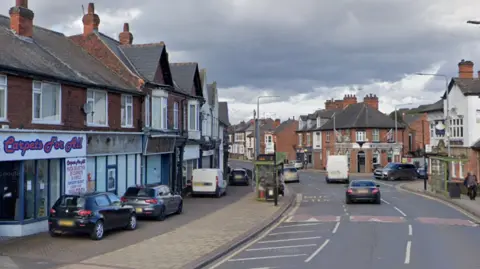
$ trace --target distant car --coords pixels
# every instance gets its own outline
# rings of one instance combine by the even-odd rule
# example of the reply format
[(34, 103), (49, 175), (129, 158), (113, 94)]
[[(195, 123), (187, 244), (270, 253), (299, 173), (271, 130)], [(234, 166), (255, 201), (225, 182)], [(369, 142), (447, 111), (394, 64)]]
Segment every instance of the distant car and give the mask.
[(230, 174), (229, 177), (229, 184), (232, 185), (243, 185), (248, 186), (250, 183), (250, 179), (246, 170), (244, 169), (233, 169)]
[(291, 161), (290, 164), (290, 165), (297, 169), (303, 169), (304, 163), (302, 161), (298, 160), (293, 160), (295, 161)]
[(422, 167), (417, 169), (417, 174), (419, 175), (417, 175), (419, 179), (427, 179), (427, 173), (425, 168)]
[(133, 206), (123, 204), (119, 198), (114, 193), (98, 192), (93, 193), (76, 195), (63, 195), (58, 199), (50, 210), (48, 220), (49, 232), (52, 237), (58, 236), (61, 232), (67, 232), (88, 233), (93, 240), (101, 240), (104, 236), (105, 231), (119, 228), (123, 228), (127, 230), (135, 230), (137, 227), (137, 217)]
[(129, 187), (121, 198), (121, 201), (125, 204), (134, 207), (138, 217), (152, 217), (161, 221), (165, 220), (168, 215), (175, 214), (181, 214), (183, 210), (183, 200), (181, 195), (172, 193), (168, 186), (159, 184), (148, 184)]
[(298, 171), (295, 167), (284, 167), (283, 172), (284, 181), (285, 183), (294, 182), (300, 182)]
[(395, 180), (414, 180), (418, 178), (417, 168), (412, 164), (394, 163), (390, 163), (383, 168), (376, 169), (374, 172), (374, 176), (376, 179)]
[(380, 185), (376, 185), (376, 183), (372, 180), (352, 180), (348, 186), (347, 184), (346, 197), (346, 204), (350, 204), (354, 202), (365, 201), (372, 202), (377, 204), (381, 204), (381, 200)]

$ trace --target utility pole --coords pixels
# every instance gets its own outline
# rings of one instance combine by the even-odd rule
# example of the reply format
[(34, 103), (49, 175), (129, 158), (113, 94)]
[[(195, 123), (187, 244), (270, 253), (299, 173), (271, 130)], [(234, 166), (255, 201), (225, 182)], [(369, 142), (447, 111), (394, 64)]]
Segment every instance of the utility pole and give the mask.
[(275, 184), (274, 189), (274, 206), (278, 206), (279, 187), (279, 179), (277, 175), (279, 171), (278, 171), (277, 167), (277, 163), (276, 146), (276, 141), (274, 141), (274, 180)]
[(426, 148), (425, 141), (425, 132), (424, 128), (425, 122), (426, 121), (422, 120), (422, 139), (423, 149), (424, 167), (425, 172), (424, 183), (424, 189), (426, 192), (427, 188), (428, 175), (427, 164)]

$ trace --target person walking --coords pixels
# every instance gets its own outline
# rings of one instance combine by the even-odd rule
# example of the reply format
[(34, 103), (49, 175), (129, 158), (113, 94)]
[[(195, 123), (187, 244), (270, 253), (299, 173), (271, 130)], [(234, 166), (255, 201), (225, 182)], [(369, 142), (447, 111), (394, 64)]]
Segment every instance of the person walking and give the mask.
[(475, 200), (477, 192), (478, 181), (476, 176), (471, 172), (468, 172), (466, 177), (464, 181), (464, 184), (467, 189), (467, 195), (469, 196), (470, 200)]

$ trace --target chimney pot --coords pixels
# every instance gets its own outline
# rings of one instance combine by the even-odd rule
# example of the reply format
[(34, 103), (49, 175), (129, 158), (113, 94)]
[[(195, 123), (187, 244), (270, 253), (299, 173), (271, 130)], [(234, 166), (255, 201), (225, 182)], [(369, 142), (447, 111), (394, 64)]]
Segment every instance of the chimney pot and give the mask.
[(123, 31), (125, 32), (129, 32), (129, 24), (128, 23), (124, 23)]
[(16, 0), (16, 5), (14, 6), (19, 7), (28, 8), (28, 0)]
[(94, 31), (98, 31), (98, 27), (100, 23), (100, 19), (98, 15), (96, 14), (95, 13), (94, 3), (89, 3), (88, 8), (88, 13), (84, 15), (82, 20), (84, 27), (84, 33), (83, 31), (84, 36), (86, 36), (94, 32)]
[(466, 61), (462, 59), (458, 64), (458, 68), (459, 72), (458, 77), (461, 78), (472, 79), (474, 75), (473, 76), (474, 70), (474, 63), (471, 61)]
[(9, 12), (10, 18), (10, 26), (13, 31), (18, 35), (31, 38), (33, 35), (33, 26), (34, 12), (28, 8), (28, 0), (16, 0), (14, 7), (10, 8)]
[(119, 40), (122, 45), (129, 45), (133, 43), (133, 36), (129, 31), (129, 25), (128, 23), (124, 23), (123, 32), (119, 34)]
[(95, 14), (95, 10), (94, 3), (89, 3), (88, 6), (88, 14)]

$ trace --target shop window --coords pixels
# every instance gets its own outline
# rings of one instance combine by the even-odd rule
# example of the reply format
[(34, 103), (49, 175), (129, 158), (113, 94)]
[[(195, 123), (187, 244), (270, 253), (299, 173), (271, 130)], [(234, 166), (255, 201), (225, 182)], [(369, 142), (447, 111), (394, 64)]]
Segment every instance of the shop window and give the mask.
[(35, 210), (34, 206), (35, 202), (35, 192), (34, 185), (36, 173), (35, 168), (35, 160), (28, 160), (24, 162), (24, 176), (23, 180), (24, 186), (24, 219), (26, 220), (33, 219)]
[(61, 161), (64, 161), (60, 159), (56, 159), (54, 160), (50, 160), (49, 169), (49, 178), (50, 198), (49, 207), (53, 206), (53, 205), (60, 196), (61, 192)]
[(161, 181), (161, 155), (152, 155), (146, 157), (146, 183), (160, 183)]
[[(127, 172), (128, 187), (136, 184), (136, 173), (135, 175), (136, 170), (135, 167), (137, 167), (135, 160), (136, 161), (135, 155), (128, 155), (127, 158), (127, 164), (129, 168)], [(139, 157), (138, 159), (140, 159)]]
[(87, 190), (88, 192), (92, 192), (95, 191), (95, 182), (96, 178), (95, 171), (95, 157), (88, 157), (87, 160)]
[(116, 167), (108, 167), (107, 172), (107, 191), (111, 192), (116, 193), (117, 187), (116, 171)]
[(48, 206), (47, 203), (48, 195), (48, 191), (46, 187), (48, 182), (48, 160), (37, 160), (37, 175), (36, 190), (37, 194), (36, 213), (36, 217), (38, 218), (47, 217), (47, 210)]
[(126, 169), (124, 168), (128, 167), (127, 164), (126, 155), (122, 155), (118, 156), (118, 169), (117, 173), (118, 175), (118, 179), (117, 190), (119, 195), (121, 195), (126, 191), (127, 173)]
[(0, 162), (0, 221), (12, 221), (19, 220), (16, 214), (16, 209), (17, 203), (19, 196), (19, 190), (20, 170), (21, 162)]
[(105, 191), (107, 190), (106, 181), (106, 157), (102, 156), (98, 156), (100, 157), (97, 157), (96, 174), (96, 184), (97, 182), (96, 190), (100, 192)]

